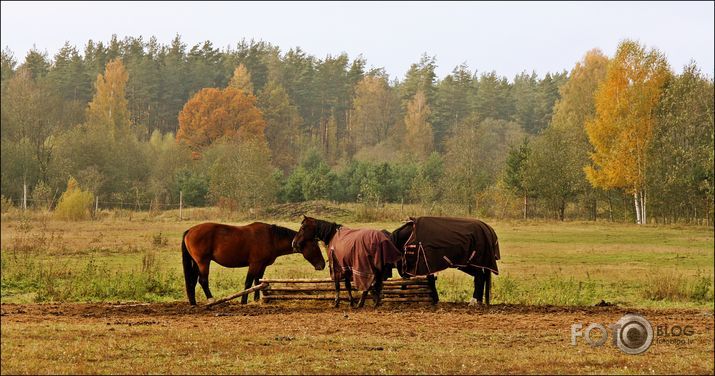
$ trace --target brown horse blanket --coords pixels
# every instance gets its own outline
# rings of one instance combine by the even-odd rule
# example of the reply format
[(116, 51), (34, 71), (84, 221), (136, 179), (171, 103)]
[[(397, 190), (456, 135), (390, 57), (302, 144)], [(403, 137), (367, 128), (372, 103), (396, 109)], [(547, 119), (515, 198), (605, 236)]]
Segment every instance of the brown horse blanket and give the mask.
[(347, 273), (351, 273), (353, 282), (358, 290), (367, 291), (375, 281), (377, 272), (381, 272), (386, 264), (394, 264), (401, 258), (401, 254), (389, 238), (379, 230), (363, 229), (351, 229), (340, 226), (328, 245), (328, 255), (331, 262), (331, 276), (334, 281), (342, 280)]
[(434, 273), (451, 267), (455, 267), (469, 273), (477, 268), (489, 270), (498, 275), (498, 270), (496, 260), (500, 260), (500, 254), (497, 236), (493, 229), (484, 222), (474, 219), (442, 217), (419, 217), (414, 220), (413, 231), (405, 246), (405, 252), (403, 262), (403, 270), (411, 275), (425, 275)]

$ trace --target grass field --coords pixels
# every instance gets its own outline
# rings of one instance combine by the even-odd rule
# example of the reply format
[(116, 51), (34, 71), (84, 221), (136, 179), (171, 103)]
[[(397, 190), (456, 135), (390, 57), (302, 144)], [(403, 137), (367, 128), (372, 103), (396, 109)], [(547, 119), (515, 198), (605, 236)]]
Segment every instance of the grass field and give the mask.
[[(502, 251), (501, 274), (494, 278), (493, 298), (495, 303), (521, 304), (592, 305), (602, 300), (624, 306), (639, 307), (711, 307), (713, 303), (713, 234), (711, 228), (576, 222), (509, 222), (489, 221), (498, 234)], [(6, 220), (2, 221), (2, 302), (111, 301), (168, 302), (183, 299), (185, 295), (181, 271), (180, 238), (184, 230), (201, 221), (185, 221), (154, 219), (138, 215), (131, 219), (119, 218), (73, 223), (61, 222), (42, 217), (24, 221)], [(439, 274), (438, 286), (442, 300), (456, 302), (468, 300), (472, 290), (469, 276), (456, 270), (448, 270)], [(267, 271), (266, 277), (326, 277), (327, 271), (316, 271), (299, 255), (290, 255), (278, 259)], [(221, 296), (240, 289), (245, 278), (246, 269), (227, 269), (214, 264), (209, 278), (214, 295)], [(343, 223), (347, 226), (393, 230), (400, 225), (396, 222)], [(299, 223), (268, 221), (296, 229)]]
[[(442, 303), (437, 307), (386, 306), (377, 310), (369, 306), (361, 311), (331, 308), (329, 303), (226, 305), (211, 311), (186, 305), (179, 247), (182, 231), (207, 219), (196, 215), (190, 220), (178, 221), (173, 213), (157, 216), (141, 213), (107, 216), (99, 221), (61, 222), (37, 213), (28, 217), (4, 216), (1, 224), (2, 324), (2, 373), (362, 373), (496, 373), (500, 372), (609, 373), (713, 373), (713, 228), (682, 226), (639, 226), (619, 223), (487, 221), (496, 229), (501, 247), (500, 275), (493, 278), (493, 308), (468, 309), (465, 304), (472, 291), (471, 277), (452, 269), (439, 274), (437, 283)], [(689, 346), (663, 345), (651, 348), (645, 356), (628, 356), (611, 347), (570, 346), (570, 324), (577, 322), (615, 322), (622, 313), (637, 311), (660, 323), (691, 323), (697, 330)], [(281, 257), (267, 270), (266, 277), (327, 277), (328, 271), (315, 271), (299, 254)], [(242, 290), (246, 269), (227, 269), (213, 264), (209, 281), (216, 297)], [(359, 223), (336, 216), (346, 226), (394, 230), (400, 221)], [(299, 221), (263, 220), (296, 229)], [(603, 299), (616, 307), (592, 307)], [(251, 222), (225, 219), (221, 221), (240, 224)], [(367, 334), (359, 335), (357, 330), (364, 327)], [(205, 297), (197, 290), (200, 305)]]

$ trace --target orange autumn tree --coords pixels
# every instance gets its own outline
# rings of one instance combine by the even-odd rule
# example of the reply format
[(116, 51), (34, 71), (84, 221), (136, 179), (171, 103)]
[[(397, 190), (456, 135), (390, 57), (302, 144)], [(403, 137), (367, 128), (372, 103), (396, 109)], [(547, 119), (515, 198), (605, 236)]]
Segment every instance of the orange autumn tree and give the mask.
[(217, 140), (224, 137), (238, 141), (251, 140), (265, 142), (264, 130), (266, 125), (262, 112), (256, 107), (256, 97), (239, 89), (229, 87), (224, 89), (206, 88), (199, 91), (186, 103), (179, 115), (179, 129), (177, 133), (177, 141), (186, 143), (195, 152), (200, 152)]
[(658, 104), (663, 86), (671, 73), (665, 57), (655, 49), (647, 50), (635, 42), (627, 40), (619, 45), (616, 55), (607, 67), (606, 78), (595, 94), (595, 118), (585, 124), (586, 133), (595, 151), (591, 155), (592, 165), (585, 167), (586, 176), (593, 186), (606, 189), (621, 188), (634, 195), (636, 219), (637, 224), (647, 223), (646, 206), (647, 201), (646, 182), (646, 174), (649, 164), (647, 151), (652, 140), (655, 123), (655, 109)]

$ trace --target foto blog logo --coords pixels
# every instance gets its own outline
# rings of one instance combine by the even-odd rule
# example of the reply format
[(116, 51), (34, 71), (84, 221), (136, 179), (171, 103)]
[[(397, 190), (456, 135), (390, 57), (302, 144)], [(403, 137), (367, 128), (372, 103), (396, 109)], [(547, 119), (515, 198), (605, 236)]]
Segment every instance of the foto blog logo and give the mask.
[(594, 347), (599, 347), (605, 344), (609, 337), (609, 330), (613, 345), (625, 353), (633, 355), (640, 354), (646, 351), (652, 344), (654, 337), (653, 327), (650, 322), (641, 315), (633, 314), (626, 314), (615, 323), (607, 326), (597, 323), (591, 323), (584, 330), (582, 324), (573, 324), (571, 327), (571, 345), (576, 346), (578, 337), (582, 337), (588, 344)]

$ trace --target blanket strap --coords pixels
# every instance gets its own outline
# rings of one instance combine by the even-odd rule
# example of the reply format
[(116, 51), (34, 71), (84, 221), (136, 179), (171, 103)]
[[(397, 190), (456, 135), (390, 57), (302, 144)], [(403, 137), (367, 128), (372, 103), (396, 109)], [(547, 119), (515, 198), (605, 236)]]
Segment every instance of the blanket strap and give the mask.
[[(432, 274), (431, 269), (429, 265), (428, 261), (426, 257), (426, 253), (423, 246), (421, 242), (419, 243), (418, 252), (418, 261), (419, 259), (420, 252), (423, 258), (428, 272), (427, 274)], [(416, 268), (418, 263), (416, 261)], [(415, 270), (415, 275), (416, 273), (416, 269)]]

